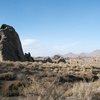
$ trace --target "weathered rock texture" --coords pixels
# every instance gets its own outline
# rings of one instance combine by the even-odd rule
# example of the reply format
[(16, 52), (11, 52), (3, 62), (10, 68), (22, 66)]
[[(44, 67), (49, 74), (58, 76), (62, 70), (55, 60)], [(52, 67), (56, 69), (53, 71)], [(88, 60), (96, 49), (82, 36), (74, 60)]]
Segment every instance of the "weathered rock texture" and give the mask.
[(14, 28), (8, 25), (4, 24), (3, 24), (0, 29), (0, 61), (6, 60), (15, 61), (25, 61), (25, 57), (23, 52), (20, 40), (18, 35)]
[(58, 63), (62, 62), (65, 63), (66, 63), (66, 62), (65, 58), (62, 57), (58, 59)]
[(34, 60), (30, 53), (25, 53), (25, 55), (26, 61), (30, 61), (33, 62)]

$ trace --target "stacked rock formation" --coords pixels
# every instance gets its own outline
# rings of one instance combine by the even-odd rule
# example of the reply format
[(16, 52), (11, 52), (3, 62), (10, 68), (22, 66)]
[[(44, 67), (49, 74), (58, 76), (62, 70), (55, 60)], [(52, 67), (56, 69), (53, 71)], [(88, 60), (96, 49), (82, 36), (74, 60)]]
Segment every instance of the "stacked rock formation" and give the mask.
[(29, 61), (33, 62), (34, 60), (32, 56), (31, 58), (31, 54), (28, 52), (29, 53), (25, 53), (26, 62), (27, 61)]
[(10, 60), (11, 61), (23, 61), (27, 60), (27, 59), (24, 54), (22, 49), (22, 45), (21, 44), (20, 39), (17, 33), (13, 27), (5, 24), (3, 24), (0, 29), (0, 61)]

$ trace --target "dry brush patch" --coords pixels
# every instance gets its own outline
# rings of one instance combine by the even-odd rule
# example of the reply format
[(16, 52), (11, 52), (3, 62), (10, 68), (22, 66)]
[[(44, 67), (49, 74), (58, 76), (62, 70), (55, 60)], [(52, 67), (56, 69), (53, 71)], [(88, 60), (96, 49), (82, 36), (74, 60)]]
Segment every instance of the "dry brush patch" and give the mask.
[[(83, 82), (74, 84), (73, 88), (72, 92), (73, 90), (73, 95), (74, 97), (82, 99), (83, 98), (85, 100), (85, 99), (88, 100), (100, 100), (100, 80), (97, 80), (99, 81), (88, 83), (81, 83)], [(96, 99), (93, 99), (94, 98)]]
[(99, 97), (99, 95), (98, 95), (100, 92), (98, 89), (100, 89), (100, 81), (96, 81), (99, 77), (99, 72), (95, 74), (93, 72), (93, 66), (83, 65), (80, 66), (79, 61), (77, 65), (70, 64), (61, 62), (59, 63), (52, 63), (46, 62), (48, 63), (36, 62), (13, 62), (7, 61), (5, 62), (0, 63), (0, 87), (0, 91), (5, 91), (4, 95), (7, 96), (16, 96), (23, 95), (27, 97), (27, 100), (30, 99), (34, 98), (37, 100), (65, 100), (69, 98), (67, 97), (70, 97), (69, 100), (71, 99), (78, 100), (78, 98), (81, 99), (91, 100), (96, 97), (100, 98)]

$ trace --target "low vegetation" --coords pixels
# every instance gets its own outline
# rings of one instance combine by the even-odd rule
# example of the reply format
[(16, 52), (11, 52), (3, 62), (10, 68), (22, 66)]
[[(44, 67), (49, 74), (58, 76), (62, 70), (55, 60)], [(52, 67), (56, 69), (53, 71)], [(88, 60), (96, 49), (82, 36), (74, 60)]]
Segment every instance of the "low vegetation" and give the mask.
[(41, 62), (15, 62), (7, 61), (0, 63), (0, 100), (12, 100), (16, 98), (16, 100), (100, 100), (100, 72), (99, 61), (97, 62), (93, 60), (95, 62), (86, 63), (82, 63), (83, 59), (81, 60), (69, 59), (71, 60), (66, 60), (66, 63), (64, 62), (63, 61), (58, 63), (54, 62), (46, 62), (44, 63), (40, 61)]

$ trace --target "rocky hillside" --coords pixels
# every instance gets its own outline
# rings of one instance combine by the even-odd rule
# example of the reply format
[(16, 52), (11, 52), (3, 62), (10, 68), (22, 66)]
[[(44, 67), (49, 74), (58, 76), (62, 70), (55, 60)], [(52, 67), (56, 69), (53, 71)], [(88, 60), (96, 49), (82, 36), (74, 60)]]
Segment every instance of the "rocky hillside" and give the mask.
[(82, 52), (84, 53), (77, 54), (73, 53), (69, 53), (62, 56), (66, 58), (67, 57), (73, 58), (80, 57), (100, 57), (100, 50), (95, 50), (95, 51), (88, 53)]

